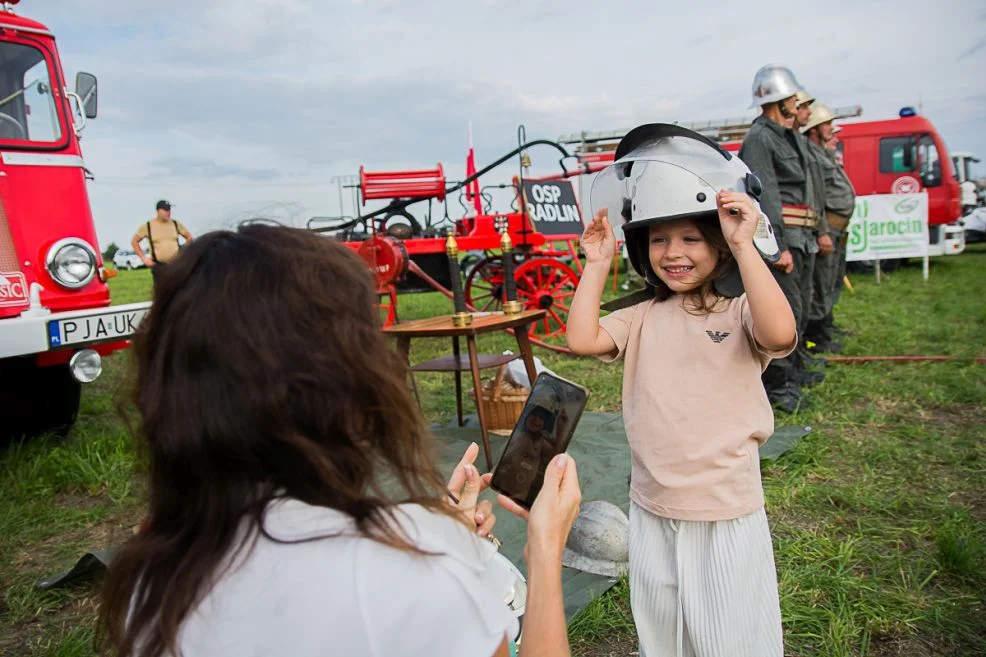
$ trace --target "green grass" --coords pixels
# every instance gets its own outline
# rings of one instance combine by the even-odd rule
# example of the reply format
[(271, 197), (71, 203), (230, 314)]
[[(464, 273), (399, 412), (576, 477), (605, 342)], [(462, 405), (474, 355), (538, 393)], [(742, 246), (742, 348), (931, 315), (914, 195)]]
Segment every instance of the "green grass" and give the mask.
[[(856, 294), (844, 293), (836, 315), (855, 335), (847, 340), (844, 355), (948, 355), (966, 359), (953, 362), (829, 364), (826, 381), (812, 390), (810, 407), (777, 422), (809, 425), (814, 429), (795, 449), (777, 461), (764, 464), (764, 483), (775, 548), (788, 655), (805, 656), (986, 655), (986, 367), (967, 359), (986, 356), (986, 307), (982, 282), (986, 276), (986, 248), (977, 245), (962, 256), (932, 259), (930, 282), (921, 282), (920, 267), (906, 267), (876, 283), (871, 276), (853, 275)], [(107, 359), (104, 377), (85, 389), (80, 420), (66, 440), (47, 438), (12, 447), (0, 455), (0, 640), (0, 655), (90, 656), (92, 649), (96, 587), (84, 585), (44, 593), (34, 587), (35, 581), (70, 566), (85, 551), (119, 543), (141, 519), (141, 485), (130, 440), (114, 407), (127, 376), (126, 356)], [(626, 654), (636, 648), (625, 580), (595, 601), (569, 624), (574, 648), (579, 655)], [(537, 350), (547, 366), (590, 387), (590, 410), (619, 410), (622, 368)], [(445, 374), (424, 374), (416, 377), (425, 413), (432, 421), (447, 421), (454, 412), (454, 393)], [(150, 289), (150, 271), (123, 272), (111, 282), (115, 304), (145, 300)], [(412, 318), (451, 311), (451, 303), (437, 294), (401, 296), (401, 317)], [(416, 361), (448, 352), (448, 344), (440, 339), (415, 341), (411, 358)], [(518, 348), (510, 336), (481, 336), (480, 349), (486, 353)]]

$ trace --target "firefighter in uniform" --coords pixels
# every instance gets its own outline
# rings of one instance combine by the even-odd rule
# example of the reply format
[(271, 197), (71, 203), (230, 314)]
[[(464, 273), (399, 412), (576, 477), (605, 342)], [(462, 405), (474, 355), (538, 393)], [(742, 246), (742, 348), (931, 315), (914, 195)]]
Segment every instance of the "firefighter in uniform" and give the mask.
[[(812, 276), (812, 290), (808, 306), (799, 329), (805, 340), (798, 345), (798, 354), (803, 363), (810, 364), (814, 361), (808, 352), (809, 343), (814, 344), (817, 351), (838, 351), (842, 346), (831, 340), (820, 342), (810, 330), (812, 315), (819, 298), (819, 275), (828, 275), (827, 269), (824, 273), (818, 271), (819, 264), (823, 259), (831, 257), (834, 247), (827, 222), (825, 169), (829, 161), (824, 149), (815, 149), (804, 134), (805, 128), (810, 119), (815, 98), (803, 90), (796, 93), (797, 105), (793, 127), (800, 139), (807, 156), (808, 172), (812, 182), (813, 196), (810, 204), (817, 217), (814, 235), (818, 249), (815, 258)], [(822, 373), (808, 373), (816, 379), (812, 382), (821, 381)]]
[(825, 180), (825, 207), (829, 234), (834, 244), (834, 252), (826, 257), (819, 255), (816, 261), (815, 293), (806, 334), (807, 338), (820, 345), (820, 349), (835, 351), (837, 332), (834, 322), (833, 309), (842, 290), (846, 264), (847, 227), (855, 206), (855, 194), (853, 186), (837, 158), (835, 134), (839, 129), (833, 125), (835, 114), (825, 103), (815, 102), (810, 118), (802, 129), (809, 141), (811, 152), (822, 158)]
[[(796, 112), (796, 94), (803, 89), (789, 68), (769, 64), (758, 71), (752, 85), (753, 106), (761, 107), (761, 114), (753, 123), (741, 146), (739, 156), (761, 180), (763, 189), (760, 202), (762, 208), (770, 220), (781, 251), (781, 257), (773, 266), (773, 273), (791, 306), (799, 327), (799, 343), (810, 303), (814, 256), (818, 249), (815, 231), (817, 216), (812, 206), (814, 194), (811, 178), (807, 171), (808, 156), (800, 135), (790, 128)], [(773, 360), (763, 374), (763, 382), (772, 404), (783, 411), (794, 412), (803, 396), (801, 386), (810, 381), (812, 373), (804, 371), (800, 357), (793, 355), (783, 359)]]

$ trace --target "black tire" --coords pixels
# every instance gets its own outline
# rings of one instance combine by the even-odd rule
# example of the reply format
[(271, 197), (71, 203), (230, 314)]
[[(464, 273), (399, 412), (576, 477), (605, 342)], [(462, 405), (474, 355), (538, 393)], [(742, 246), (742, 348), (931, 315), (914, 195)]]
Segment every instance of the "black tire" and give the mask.
[[(386, 215), (381, 224), (382, 231), (387, 234), (398, 239), (406, 240), (421, 236), (423, 231), (419, 222), (410, 214), (403, 210), (397, 210)], [(392, 224), (392, 220), (396, 220)]]
[(898, 270), (900, 268), (907, 262), (907, 258), (897, 258), (895, 259), (880, 260), (881, 271), (885, 273), (891, 273)]
[(81, 384), (73, 378), (67, 365), (40, 368), (35, 365), (32, 359), (14, 359), (0, 363), (0, 442), (33, 437), (50, 431), (65, 436), (77, 419), (81, 397)]

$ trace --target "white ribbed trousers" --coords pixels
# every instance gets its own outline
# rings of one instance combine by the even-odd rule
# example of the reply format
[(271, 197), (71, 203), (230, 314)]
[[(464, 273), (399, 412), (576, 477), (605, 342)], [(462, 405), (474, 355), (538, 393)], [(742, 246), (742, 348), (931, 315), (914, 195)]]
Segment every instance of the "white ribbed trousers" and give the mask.
[(717, 521), (677, 521), (656, 516), (631, 502), (629, 541), (629, 565), (631, 605), (639, 640), (641, 657), (783, 657), (783, 637), (772, 542), (764, 508), (740, 519)]

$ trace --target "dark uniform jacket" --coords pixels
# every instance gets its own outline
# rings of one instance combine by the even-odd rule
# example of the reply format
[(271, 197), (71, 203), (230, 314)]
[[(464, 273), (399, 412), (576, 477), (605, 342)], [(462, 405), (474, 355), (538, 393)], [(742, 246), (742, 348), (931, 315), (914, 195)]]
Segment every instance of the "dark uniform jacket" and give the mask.
[(739, 151), (739, 157), (761, 180), (763, 187), (760, 204), (772, 224), (781, 251), (796, 248), (807, 253), (816, 253), (818, 249), (813, 230), (799, 227), (788, 227), (783, 224), (782, 205), (799, 205), (812, 206), (813, 190), (810, 178), (806, 173), (807, 156), (799, 138), (792, 129), (781, 126), (761, 114), (753, 123)]
[(818, 223), (815, 230), (816, 237), (821, 234), (827, 234), (829, 230), (826, 218), (826, 197), (827, 193), (825, 177), (825, 168), (829, 161), (823, 149), (803, 135), (799, 136), (807, 156), (808, 170), (813, 192), (812, 199), (809, 204), (816, 213), (818, 218)]
[(855, 207), (855, 193), (854, 188), (844, 169), (838, 161), (834, 151), (827, 149), (822, 149), (830, 166), (826, 170), (826, 209), (849, 218), (853, 214)]

